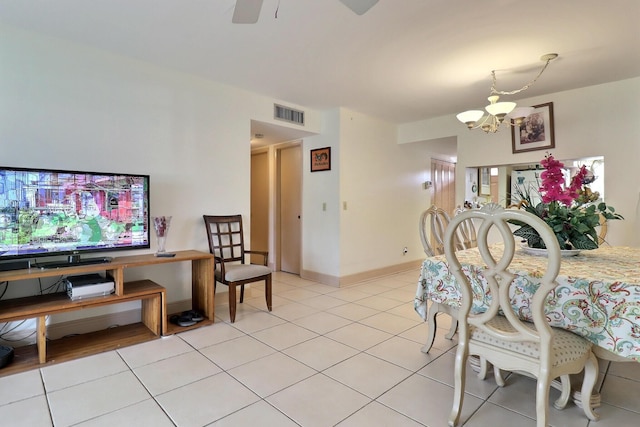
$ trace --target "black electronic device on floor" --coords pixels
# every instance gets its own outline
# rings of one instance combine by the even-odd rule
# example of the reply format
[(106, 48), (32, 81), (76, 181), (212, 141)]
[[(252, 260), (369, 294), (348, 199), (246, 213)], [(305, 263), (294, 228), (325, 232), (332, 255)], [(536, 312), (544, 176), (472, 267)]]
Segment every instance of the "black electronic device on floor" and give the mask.
[(3, 345), (0, 345), (0, 369), (11, 363), (13, 359), (14, 355), (14, 349), (11, 347)]

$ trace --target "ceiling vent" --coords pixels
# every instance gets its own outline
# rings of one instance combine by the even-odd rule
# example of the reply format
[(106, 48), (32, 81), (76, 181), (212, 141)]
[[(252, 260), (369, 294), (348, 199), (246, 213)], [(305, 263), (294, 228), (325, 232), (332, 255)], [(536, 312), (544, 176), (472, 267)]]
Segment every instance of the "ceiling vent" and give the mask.
[(304, 112), (280, 105), (274, 103), (274, 118), (301, 125), (304, 125)]

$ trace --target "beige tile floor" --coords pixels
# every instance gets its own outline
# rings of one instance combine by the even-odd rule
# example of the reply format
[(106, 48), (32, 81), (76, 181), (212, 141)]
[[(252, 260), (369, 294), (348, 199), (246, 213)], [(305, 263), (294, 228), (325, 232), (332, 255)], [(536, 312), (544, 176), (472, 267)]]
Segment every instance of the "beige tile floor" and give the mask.
[[(445, 426), (451, 406), (455, 342), (443, 338), (449, 323), (445, 316), (440, 317), (441, 329), (429, 355), (420, 352), (428, 329), (412, 308), (419, 271), (410, 271), (340, 289), (311, 282), (289, 274), (275, 273), (273, 312), (267, 313), (261, 286), (247, 291), (245, 303), (239, 306), (235, 324), (228, 323), (227, 293), (217, 296), (215, 324), (127, 348), (0, 378), (0, 426), (21, 426), (234, 426), (341, 426)], [(465, 427), (507, 425), (534, 426), (535, 381), (512, 374), (504, 388), (498, 388), (492, 378), (481, 382), (470, 369), (462, 416)], [(637, 426), (640, 422), (640, 363), (602, 365), (601, 382), (602, 402), (599, 423), (590, 423), (572, 402), (563, 412), (551, 408), (550, 424), (560, 427), (584, 427)], [(551, 399), (556, 399), (559, 393), (553, 389)]]

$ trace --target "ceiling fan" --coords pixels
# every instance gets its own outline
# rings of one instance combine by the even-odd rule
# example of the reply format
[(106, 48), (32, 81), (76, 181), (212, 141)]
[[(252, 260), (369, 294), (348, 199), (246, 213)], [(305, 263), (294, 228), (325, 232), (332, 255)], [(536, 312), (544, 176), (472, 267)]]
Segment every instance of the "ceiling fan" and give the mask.
[[(256, 23), (258, 19), (262, 5), (263, 0), (237, 0), (232, 19), (232, 23), (247, 24)], [(357, 14), (361, 15), (365, 13), (379, 1), (377, 0), (338, 0)]]

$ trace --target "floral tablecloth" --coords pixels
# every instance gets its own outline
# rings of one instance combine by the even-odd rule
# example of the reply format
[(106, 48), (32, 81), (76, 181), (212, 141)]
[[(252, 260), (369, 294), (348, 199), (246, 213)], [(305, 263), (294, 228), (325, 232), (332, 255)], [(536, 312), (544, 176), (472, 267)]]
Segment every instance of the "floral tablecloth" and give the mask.
[[(549, 294), (545, 311), (553, 326), (564, 328), (580, 335), (597, 345), (620, 356), (640, 362), (640, 248), (622, 247), (602, 247), (596, 250), (581, 252), (578, 256), (563, 258), (556, 289)], [(445, 256), (428, 257), (423, 263), (414, 305), (416, 311), (425, 320), (427, 315), (427, 304), (429, 300), (455, 307), (460, 305), (460, 293), (453, 275), (449, 270)], [(512, 305), (524, 319), (530, 319), (529, 310), (532, 294), (538, 285), (537, 279), (546, 268), (546, 258), (529, 255), (518, 249), (511, 264), (511, 270), (518, 275), (511, 290)], [(473, 311), (483, 311), (490, 297), (485, 291), (487, 283), (482, 275), (482, 260), (477, 248), (457, 252), (465, 274), (470, 277), (474, 293)], [(497, 245), (491, 249), (495, 259), (501, 255), (502, 247)]]

